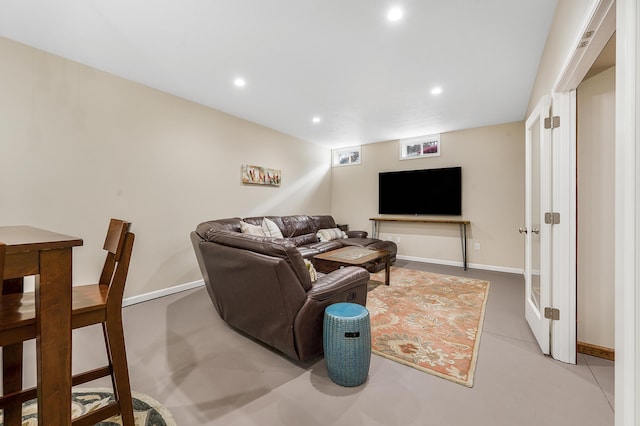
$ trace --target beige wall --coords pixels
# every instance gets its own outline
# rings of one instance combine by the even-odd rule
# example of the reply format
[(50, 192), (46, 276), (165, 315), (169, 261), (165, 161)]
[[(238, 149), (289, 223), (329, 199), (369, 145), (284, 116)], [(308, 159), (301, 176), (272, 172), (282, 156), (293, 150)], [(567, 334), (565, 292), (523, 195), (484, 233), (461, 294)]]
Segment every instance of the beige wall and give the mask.
[(542, 96), (550, 94), (562, 70), (576, 46), (581, 28), (589, 9), (596, 0), (558, 0), (552, 24), (547, 39), (544, 51), (529, 102), (527, 116), (531, 113)]
[(578, 183), (577, 310), (577, 340), (582, 342), (614, 349), (615, 326), (614, 321), (614, 225), (613, 217), (614, 193), (614, 152), (612, 145), (615, 138), (615, 66), (583, 82), (578, 89)]
[[(504, 124), (441, 134), (442, 156), (418, 159), (399, 160), (399, 140), (363, 145), (361, 165), (333, 167), (332, 176), (332, 212), (338, 222), (349, 224), (350, 228), (371, 231), (370, 217), (378, 216), (378, 172), (385, 171), (461, 166), (463, 179), (463, 217), (471, 221), (469, 234), (468, 261), (478, 267), (519, 271), (523, 268), (523, 240), (516, 230), (524, 223), (524, 122)], [(380, 230), (382, 238), (398, 240), (398, 255), (410, 258), (456, 264), (461, 262), (461, 252), (458, 226), (451, 225), (437, 225), (384, 223)], [(475, 251), (474, 244), (480, 243), (480, 249)]]
[[(0, 210), (0, 225), (28, 224), (84, 238), (84, 246), (74, 249), (74, 283), (87, 283), (97, 279), (103, 258), (101, 249), (109, 217), (119, 217), (132, 221), (137, 240), (125, 296), (137, 295), (201, 279), (188, 235), (200, 221), (216, 218), (267, 214), (330, 213), (330, 151), (269, 129), (31, 48), (0, 38), (0, 118), (0, 158), (2, 206)], [(242, 186), (240, 182), (240, 164), (252, 164), (281, 169), (283, 177), (281, 187)]]

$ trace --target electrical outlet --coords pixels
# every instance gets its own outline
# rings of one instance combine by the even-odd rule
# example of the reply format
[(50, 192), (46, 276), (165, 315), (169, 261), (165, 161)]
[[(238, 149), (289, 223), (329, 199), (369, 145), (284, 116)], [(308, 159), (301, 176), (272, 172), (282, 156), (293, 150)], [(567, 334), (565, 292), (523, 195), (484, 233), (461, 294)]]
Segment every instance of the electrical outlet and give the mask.
[(474, 245), (474, 249), (476, 250), (480, 250), (481, 248), (480, 242), (479, 244), (477, 241)]

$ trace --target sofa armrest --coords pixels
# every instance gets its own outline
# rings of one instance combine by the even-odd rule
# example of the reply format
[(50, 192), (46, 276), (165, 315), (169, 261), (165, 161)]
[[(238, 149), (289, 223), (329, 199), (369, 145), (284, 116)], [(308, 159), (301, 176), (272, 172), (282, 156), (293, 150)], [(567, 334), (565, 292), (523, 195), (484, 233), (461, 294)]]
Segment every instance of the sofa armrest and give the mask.
[(309, 360), (323, 352), (323, 320), (325, 309), (332, 304), (343, 302), (357, 303), (365, 307), (366, 303), (369, 273), (366, 269), (353, 266), (348, 266), (320, 277), (313, 285), (312, 289), (307, 292), (307, 299), (295, 318), (294, 329), (298, 358), (302, 361)]
[(355, 231), (346, 231), (347, 236), (350, 238), (367, 238), (369, 232), (363, 231), (353, 230)]
[(342, 268), (325, 275), (319, 277), (307, 294), (308, 298), (313, 300), (320, 301), (332, 298), (336, 295), (357, 287), (368, 284), (370, 276), (369, 272), (363, 268), (352, 266), (348, 267)]

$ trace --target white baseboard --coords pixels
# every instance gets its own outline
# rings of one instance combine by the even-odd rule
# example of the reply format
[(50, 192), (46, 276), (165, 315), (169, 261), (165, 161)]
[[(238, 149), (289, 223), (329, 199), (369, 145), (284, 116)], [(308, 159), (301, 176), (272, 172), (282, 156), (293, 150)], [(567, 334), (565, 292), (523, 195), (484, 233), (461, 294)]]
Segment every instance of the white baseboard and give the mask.
[(196, 288), (200, 287), (204, 285), (204, 281), (202, 280), (192, 282), (178, 285), (164, 289), (159, 290), (144, 294), (123, 299), (123, 307), (151, 300), (162, 297)]
[[(450, 266), (463, 267), (464, 265), (462, 261), (452, 261), (437, 259), (433, 259), (410, 256), (398, 255), (396, 257), (397, 259), (413, 261), (425, 263), (430, 263)], [(523, 269), (514, 268), (499, 266), (479, 264), (472, 263), (468, 263), (467, 267), (472, 269), (476, 269), (510, 273), (523, 275), (524, 273)]]

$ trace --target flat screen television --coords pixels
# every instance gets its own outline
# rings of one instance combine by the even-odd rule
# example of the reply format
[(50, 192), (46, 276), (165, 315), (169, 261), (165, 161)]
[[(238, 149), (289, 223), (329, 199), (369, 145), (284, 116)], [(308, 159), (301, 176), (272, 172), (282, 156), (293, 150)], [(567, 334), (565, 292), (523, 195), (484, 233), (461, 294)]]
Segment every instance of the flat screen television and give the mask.
[(433, 215), (453, 215), (458, 216), (462, 214), (462, 190), (461, 167), (444, 168), (383, 172), (379, 172), (379, 214)]

